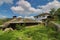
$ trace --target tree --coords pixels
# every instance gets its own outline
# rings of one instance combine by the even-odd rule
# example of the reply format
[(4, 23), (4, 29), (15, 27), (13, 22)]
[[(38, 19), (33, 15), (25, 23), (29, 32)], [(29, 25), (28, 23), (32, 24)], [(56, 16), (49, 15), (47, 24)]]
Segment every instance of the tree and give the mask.
[(54, 15), (56, 11), (55, 11), (54, 7), (53, 9), (51, 9), (50, 13), (52, 17)]
[(54, 19), (54, 15), (56, 11), (55, 11), (54, 7), (52, 10), (51, 8), (50, 14), (51, 15), (47, 16), (47, 21), (46, 19), (45, 25), (48, 26), (51, 20), (52, 21)]
[(57, 20), (58, 17), (56, 16), (57, 12), (57, 9), (53, 8), (52, 8), (50, 12), (50, 16), (52, 17), (52, 20)]
[(54, 15), (56, 15), (60, 21), (60, 9), (59, 7)]

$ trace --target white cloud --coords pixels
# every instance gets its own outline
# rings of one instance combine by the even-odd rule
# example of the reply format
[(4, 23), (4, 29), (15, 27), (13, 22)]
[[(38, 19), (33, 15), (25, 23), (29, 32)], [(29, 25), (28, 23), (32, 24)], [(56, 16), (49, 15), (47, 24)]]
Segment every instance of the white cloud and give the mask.
[(12, 5), (13, 1), (14, 0), (0, 0), (0, 5), (2, 5), (4, 3), (11, 3)]
[[(26, 16), (32, 14), (33, 13), (38, 14), (44, 12), (49, 13), (49, 11), (53, 8), (58, 9), (56, 8), (60, 8), (60, 2), (56, 0), (55, 0), (52, 2), (47, 3), (46, 5), (40, 6), (38, 7), (40, 8), (35, 9), (37, 8), (32, 7), (30, 3), (27, 1), (23, 0), (19, 0), (16, 4), (19, 6), (12, 6), (11, 9), (13, 12), (21, 14)], [(43, 9), (40, 9), (41, 8)]]
[(17, 18), (24, 18), (22, 16), (18, 16)]
[(2, 18), (8, 18), (6, 16), (2, 16)]
[(20, 0), (15, 4), (19, 5), (15, 7), (16, 6), (13, 6), (11, 7), (12, 11), (17, 13), (25, 15), (25, 16), (33, 13), (38, 13), (42, 10), (38, 9), (36, 9), (30, 6), (32, 5), (28, 2), (24, 0)]
[(36, 19), (32, 16), (25, 16), (24, 18), (32, 19)]
[(8, 18), (5, 16), (0, 14), (0, 18)]
[(53, 8), (57, 9), (60, 8), (60, 2), (56, 0), (52, 1), (54, 2), (50, 2), (47, 4), (39, 7), (42, 8), (43, 12), (48, 12)]

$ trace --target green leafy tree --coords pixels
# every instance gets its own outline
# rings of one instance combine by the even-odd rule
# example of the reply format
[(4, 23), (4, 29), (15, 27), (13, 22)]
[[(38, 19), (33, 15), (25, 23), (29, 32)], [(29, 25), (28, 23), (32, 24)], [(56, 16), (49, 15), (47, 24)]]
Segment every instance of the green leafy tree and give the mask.
[(54, 7), (53, 9), (51, 9), (50, 13), (52, 17), (54, 15), (56, 11), (55, 11)]
[(60, 21), (60, 8), (58, 8), (55, 14), (58, 18)]

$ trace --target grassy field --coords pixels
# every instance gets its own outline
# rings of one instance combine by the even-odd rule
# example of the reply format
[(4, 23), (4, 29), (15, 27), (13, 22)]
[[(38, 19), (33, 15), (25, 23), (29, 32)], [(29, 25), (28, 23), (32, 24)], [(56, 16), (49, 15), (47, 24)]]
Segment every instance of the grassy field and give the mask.
[(54, 22), (60, 24), (60, 21), (56, 21)]
[(11, 31), (10, 30), (5, 32), (1, 30), (0, 31), (0, 40), (59, 40), (60, 35), (59, 37), (58, 34), (58, 33), (50, 27), (46, 27), (42, 25), (34, 25), (36, 26), (31, 26), (30, 28), (30, 26), (25, 28), (21, 30), (17, 30)]

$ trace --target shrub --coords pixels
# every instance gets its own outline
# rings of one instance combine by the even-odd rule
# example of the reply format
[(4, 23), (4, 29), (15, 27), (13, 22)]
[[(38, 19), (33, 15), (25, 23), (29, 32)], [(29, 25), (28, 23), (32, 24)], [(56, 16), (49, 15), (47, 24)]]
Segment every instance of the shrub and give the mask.
[(16, 24), (16, 29), (19, 30), (24, 29), (25, 25), (26, 24), (20, 25), (22, 24)]

